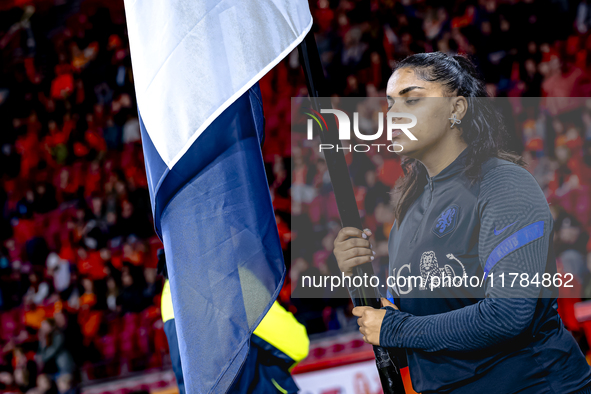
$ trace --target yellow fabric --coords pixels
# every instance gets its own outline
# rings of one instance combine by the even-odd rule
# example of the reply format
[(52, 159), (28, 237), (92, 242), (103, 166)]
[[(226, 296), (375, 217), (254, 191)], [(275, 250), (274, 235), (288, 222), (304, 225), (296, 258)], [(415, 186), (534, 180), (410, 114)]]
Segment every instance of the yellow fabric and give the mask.
[(174, 318), (174, 314), (173, 310), (171, 294), (169, 282), (168, 280), (165, 280), (161, 298), (161, 311), (163, 323)]
[(309, 339), (305, 327), (295, 319), (292, 313), (285, 310), (279, 303), (275, 301), (264, 318), (254, 332), (254, 334), (272, 345), (290, 357), (297, 362), (301, 361), (308, 355), (309, 349)]
[[(308, 355), (309, 347), (309, 339), (305, 327), (296, 320), (292, 313), (285, 310), (276, 300), (257, 328), (253, 333), (290, 357), (296, 362), (303, 360)], [(163, 323), (174, 318), (169, 281), (166, 279), (163, 289), (161, 299), (161, 311)]]

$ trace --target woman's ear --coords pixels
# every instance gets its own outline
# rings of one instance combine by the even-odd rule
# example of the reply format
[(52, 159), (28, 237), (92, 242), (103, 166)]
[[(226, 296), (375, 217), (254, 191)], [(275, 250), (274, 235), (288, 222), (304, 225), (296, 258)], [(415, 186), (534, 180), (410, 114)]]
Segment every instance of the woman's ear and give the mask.
[(462, 120), (464, 116), (465, 116), (467, 112), (468, 104), (466, 98), (463, 96), (452, 97), (452, 115), (455, 114), (456, 119)]

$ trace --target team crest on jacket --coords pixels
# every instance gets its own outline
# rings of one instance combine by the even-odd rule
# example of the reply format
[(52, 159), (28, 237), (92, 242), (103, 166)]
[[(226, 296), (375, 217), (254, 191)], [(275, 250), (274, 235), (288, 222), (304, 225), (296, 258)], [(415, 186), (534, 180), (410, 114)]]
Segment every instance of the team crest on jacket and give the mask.
[(442, 212), (438, 217), (435, 222), (433, 227), (432, 232), (440, 238), (441, 238), (450, 233), (454, 230), (458, 223), (459, 209), (458, 205), (451, 205)]

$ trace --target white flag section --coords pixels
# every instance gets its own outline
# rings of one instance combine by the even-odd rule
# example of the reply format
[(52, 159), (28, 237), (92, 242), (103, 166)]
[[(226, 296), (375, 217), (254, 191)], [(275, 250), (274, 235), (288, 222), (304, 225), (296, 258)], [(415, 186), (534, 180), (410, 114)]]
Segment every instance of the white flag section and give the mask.
[(171, 169), (203, 131), (233, 102), (245, 92), (301, 42), (313, 23), (307, 0), (125, 0), (125, 7), (138, 107), (151, 140), (166, 166)]

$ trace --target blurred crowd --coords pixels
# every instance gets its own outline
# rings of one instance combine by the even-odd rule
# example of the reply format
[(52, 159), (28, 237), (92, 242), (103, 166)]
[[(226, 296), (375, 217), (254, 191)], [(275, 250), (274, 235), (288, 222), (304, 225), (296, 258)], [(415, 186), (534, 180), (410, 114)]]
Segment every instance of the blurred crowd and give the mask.
[(0, 81), (0, 177), (2, 181), (0, 192), (0, 353), (0, 385), (3, 392), (74, 393), (78, 382), (161, 365), (168, 350), (160, 319), (159, 304), (162, 282), (156, 273), (157, 260), (156, 253), (161, 244), (154, 234), (144, 166), (122, 2), (105, 9), (104, 2), (72, 1), (57, 5), (40, 2), (35, 7), (13, 8), (0, 13), (0, 65), (3, 77)]
[[(123, 3), (92, 0), (38, 1), (32, 6), (6, 7), (0, 14), (0, 252), (0, 391), (20, 393), (76, 393), (77, 383), (164, 365), (168, 351), (159, 311), (162, 279), (156, 274), (158, 239), (154, 234), (141, 145)], [(436, 50), (469, 55), (478, 64), (494, 97), (507, 97), (506, 113), (515, 136), (512, 148), (523, 153), (548, 198), (556, 220), (556, 247), (561, 269), (577, 273), (578, 293), (570, 300), (591, 298), (591, 257), (588, 236), (591, 225), (591, 105), (584, 100), (549, 105), (541, 99), (526, 100), (522, 97), (589, 97), (591, 4), (564, 0), (518, 1), (313, 0), (310, 4), (315, 21), (314, 31), (332, 93), (346, 97), (382, 97), (392, 65), (409, 54)], [(331, 248), (340, 226), (326, 165), (321, 155), (298, 134), (291, 135), (291, 98), (307, 94), (296, 50), (260, 81), (266, 116), (266, 136), (263, 154), (285, 259), (292, 275), (339, 273)], [(346, 154), (364, 224), (374, 232), (375, 270), (384, 273), (387, 266), (387, 238), (394, 219), (389, 192), (402, 172), (395, 154)], [(279, 300), (306, 325), (310, 334), (342, 328), (354, 323), (347, 297), (322, 301), (297, 298), (299, 289), (287, 280)], [(572, 303), (560, 306), (563, 319), (588, 350), (583, 328), (574, 317)], [(367, 110), (365, 123), (371, 124), (372, 112)]]

